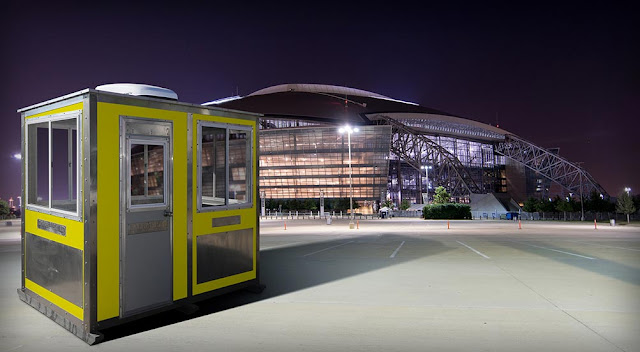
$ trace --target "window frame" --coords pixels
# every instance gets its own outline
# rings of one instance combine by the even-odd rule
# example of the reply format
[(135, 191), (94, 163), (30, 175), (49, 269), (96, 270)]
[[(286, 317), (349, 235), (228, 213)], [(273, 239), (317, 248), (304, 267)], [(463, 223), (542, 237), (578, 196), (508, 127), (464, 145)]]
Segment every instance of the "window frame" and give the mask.
[[(197, 147), (196, 161), (197, 167), (197, 183), (196, 181), (197, 193), (196, 200), (198, 213), (216, 211), (237, 209), (252, 208), (254, 204), (253, 197), (253, 193), (254, 182), (253, 178), (254, 164), (254, 126), (228, 123), (215, 122), (204, 120), (197, 120), (197, 126), (196, 137)], [(225, 129), (225, 205), (215, 205), (203, 207), (202, 182), (202, 131), (203, 127)], [(230, 169), (229, 158), (229, 140), (230, 130), (243, 131), (247, 132), (246, 164), (247, 168), (246, 179), (247, 184), (246, 197), (247, 201), (243, 203), (229, 204)]]
[[(26, 209), (74, 220), (80, 220), (82, 210), (81, 203), (84, 198), (82, 191), (82, 177), (81, 177), (83, 165), (81, 157), (82, 143), (81, 135), (82, 117), (82, 110), (71, 111), (30, 118), (25, 119), (25, 147), (24, 157), (25, 183)], [(53, 158), (53, 135), (52, 122), (75, 119), (75, 131), (76, 151), (75, 155), (76, 175), (76, 211), (68, 211), (53, 207)], [(33, 124), (47, 123), (48, 137), (48, 167), (48, 205), (46, 206), (35, 204), (30, 196), (30, 147), (29, 128)], [(72, 148), (73, 138), (70, 138), (71, 144), (66, 147)], [(36, 167), (36, 178), (38, 172)]]
[[(126, 142), (127, 154), (127, 161), (125, 179), (126, 177), (127, 201), (127, 210), (131, 211), (135, 211), (139, 209), (146, 211), (152, 208), (166, 208), (169, 203), (168, 199), (169, 187), (168, 183), (170, 182), (168, 169), (171, 156), (169, 148), (170, 141), (170, 137), (132, 135)], [(163, 147), (163, 187), (162, 202), (133, 204), (134, 197), (140, 197), (135, 199), (151, 198), (148, 194), (142, 196), (133, 196), (131, 180), (132, 173), (131, 168), (131, 145), (151, 145)], [(148, 181), (148, 170), (145, 170), (145, 177)], [(148, 182), (145, 191), (148, 193)], [(147, 157), (149, 153), (146, 151)]]

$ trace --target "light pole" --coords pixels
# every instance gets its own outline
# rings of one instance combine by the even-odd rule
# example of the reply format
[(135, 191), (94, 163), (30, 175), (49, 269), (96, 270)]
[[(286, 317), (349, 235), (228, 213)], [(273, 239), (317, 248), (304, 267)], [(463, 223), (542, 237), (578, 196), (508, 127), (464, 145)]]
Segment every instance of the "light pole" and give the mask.
[(426, 191), (427, 195), (426, 200), (426, 204), (429, 204), (429, 185), (428, 170), (432, 168), (432, 166), (428, 166), (424, 165), (420, 167), (425, 170), (426, 176)]
[(348, 149), (349, 161), (348, 159), (349, 167), (349, 176), (350, 198), (350, 217), (349, 228), (352, 229), (354, 228), (353, 197), (352, 176), (352, 169), (351, 146), (351, 134), (354, 133), (359, 132), (359, 128), (352, 128), (348, 125), (340, 128), (339, 131), (340, 134), (347, 133), (348, 137)]

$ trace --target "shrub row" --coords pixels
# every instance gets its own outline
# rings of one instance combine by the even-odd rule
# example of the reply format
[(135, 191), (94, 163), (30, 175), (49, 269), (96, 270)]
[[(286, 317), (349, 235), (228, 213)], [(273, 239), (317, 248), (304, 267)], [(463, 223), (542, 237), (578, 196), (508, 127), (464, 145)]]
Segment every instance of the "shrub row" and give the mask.
[(445, 204), (432, 204), (426, 205), (423, 209), (423, 215), (424, 219), (471, 219), (472, 215), (470, 206), (466, 204), (447, 203)]

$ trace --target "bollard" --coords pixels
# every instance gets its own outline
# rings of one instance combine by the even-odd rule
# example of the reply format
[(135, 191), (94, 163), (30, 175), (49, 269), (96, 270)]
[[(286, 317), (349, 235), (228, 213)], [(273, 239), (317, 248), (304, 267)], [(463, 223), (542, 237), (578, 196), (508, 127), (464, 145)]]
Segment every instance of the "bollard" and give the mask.
[(597, 230), (597, 221), (598, 220), (594, 219), (594, 229)]
[(357, 220), (357, 224), (356, 225), (357, 227), (355, 228), (359, 229), (359, 220)]
[(450, 229), (449, 219), (447, 222), (447, 229)]
[(521, 229), (522, 228), (521, 225), (521, 221), (519, 218), (518, 223), (519, 221), (519, 227), (517, 228)]
[(286, 223), (286, 221), (284, 221), (284, 230), (287, 230)]

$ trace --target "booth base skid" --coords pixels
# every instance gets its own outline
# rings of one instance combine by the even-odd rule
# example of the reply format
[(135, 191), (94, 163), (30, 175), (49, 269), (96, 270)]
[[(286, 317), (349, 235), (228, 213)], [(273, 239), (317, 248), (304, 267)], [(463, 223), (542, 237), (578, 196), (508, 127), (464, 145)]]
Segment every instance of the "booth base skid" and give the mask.
[(52, 320), (90, 345), (98, 343), (103, 340), (103, 334), (86, 332), (82, 322), (40, 296), (25, 288), (17, 290), (19, 298), (24, 302), (28, 304)]
[(70, 315), (66, 312), (52, 303), (26, 288), (17, 290), (20, 300), (28, 304), (49, 318), (53, 321), (90, 345), (98, 344), (104, 340), (104, 336), (103, 331), (113, 327), (125, 325), (144, 318), (175, 309), (187, 315), (193, 314), (198, 311), (198, 307), (193, 305), (196, 303), (206, 301), (225, 294), (237, 291), (244, 290), (251, 293), (258, 294), (262, 293), (266, 287), (257, 280), (253, 280), (205, 293), (148, 311), (124, 318), (115, 318), (97, 323), (98, 330), (91, 332), (86, 330), (82, 321)]

